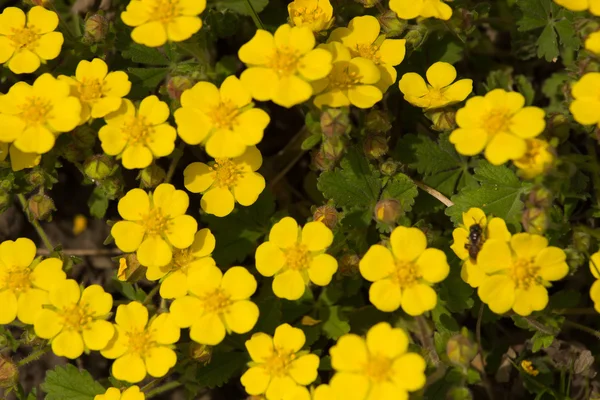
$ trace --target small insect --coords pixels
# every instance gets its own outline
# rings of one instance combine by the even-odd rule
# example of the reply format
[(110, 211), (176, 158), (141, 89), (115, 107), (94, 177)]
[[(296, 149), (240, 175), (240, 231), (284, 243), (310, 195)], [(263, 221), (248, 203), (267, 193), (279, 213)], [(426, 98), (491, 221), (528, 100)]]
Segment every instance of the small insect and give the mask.
[(484, 241), (483, 234), (483, 229), (479, 223), (477, 223), (470, 226), (469, 231), (469, 237), (468, 235), (469, 242), (465, 245), (465, 249), (467, 249), (469, 253), (470, 258), (474, 260), (476, 259), (479, 252), (480, 251)]

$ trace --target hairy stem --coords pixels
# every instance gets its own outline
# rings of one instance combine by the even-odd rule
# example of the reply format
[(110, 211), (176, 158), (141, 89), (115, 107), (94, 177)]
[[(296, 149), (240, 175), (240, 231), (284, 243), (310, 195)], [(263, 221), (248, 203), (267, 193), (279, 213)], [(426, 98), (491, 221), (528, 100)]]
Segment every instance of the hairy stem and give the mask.
[(170, 381), (154, 389), (149, 391), (145, 396), (146, 399), (149, 399), (157, 395), (174, 389), (182, 385), (183, 384), (177, 381)]
[(152, 302), (152, 300), (154, 296), (158, 291), (160, 287), (160, 285), (156, 285), (156, 286), (151, 289), (151, 290), (147, 295), (143, 302), (143, 305), (147, 305)]
[(571, 327), (587, 333), (594, 336), (598, 339), (600, 339), (600, 331), (591, 328), (586, 326), (569, 320), (565, 320), (563, 324), (565, 325), (563, 326), (569, 326)]
[(50, 346), (46, 346), (33, 352), (26, 357), (17, 362), (17, 367), (21, 367), (32, 362), (37, 360), (40, 358), (50, 350)]
[(17, 194), (17, 197), (28, 219), (39, 235), (48, 251), (51, 252), (55, 249), (54, 248), (47, 235), (37, 220), (33, 218), (31, 218), (28, 212), (27, 202), (23, 194)]

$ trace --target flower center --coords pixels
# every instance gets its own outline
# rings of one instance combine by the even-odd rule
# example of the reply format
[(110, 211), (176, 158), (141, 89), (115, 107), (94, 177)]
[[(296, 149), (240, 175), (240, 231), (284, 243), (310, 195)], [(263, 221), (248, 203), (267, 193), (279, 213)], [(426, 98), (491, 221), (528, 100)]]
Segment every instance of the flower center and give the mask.
[(81, 101), (90, 103), (96, 101), (102, 97), (104, 89), (104, 82), (97, 79), (88, 79), (84, 78), (82, 82), (80, 82), (78, 88), (80, 96)]
[(74, 304), (67, 307), (61, 312), (61, 316), (63, 320), (63, 323), (67, 329), (79, 331), (86, 328), (93, 320), (93, 313), (89, 309), (87, 305), (83, 304)]
[(421, 276), (416, 265), (412, 262), (408, 261), (396, 261), (394, 270), (391, 275), (391, 278), (394, 283), (398, 285), (402, 288), (411, 287), (417, 283)]
[(130, 352), (143, 356), (147, 355), (149, 350), (155, 345), (155, 341), (153, 340), (151, 332), (144, 330), (139, 331), (131, 331), (126, 333), (129, 339), (128, 346)]
[(379, 53), (379, 47), (368, 44), (357, 44), (355, 51), (356, 55), (361, 57), (366, 58), (372, 61), (376, 64), (378, 64), (381, 62)]
[(0, 282), (0, 288), (6, 288), (15, 292), (19, 293), (27, 290), (32, 287), (30, 276), (31, 272), (32, 272), (30, 268), (12, 267), (14, 268), (9, 268), (5, 277), (4, 282)]
[(211, 112), (211, 117), (213, 123), (217, 129), (227, 129), (231, 130), (236, 123), (236, 118), (239, 114), (239, 108), (230, 102), (223, 102), (219, 104), (219, 106), (214, 108)]
[(13, 44), (17, 49), (26, 48), (30, 50), (34, 49), (37, 46), (40, 35), (36, 33), (35, 29), (25, 27), (18, 29), (12, 29), (13, 34), (7, 37), (13, 42)]
[(154, 208), (142, 219), (145, 230), (148, 235), (161, 235), (168, 227), (169, 219), (165, 216), (163, 214), (160, 208)]
[(221, 187), (230, 187), (234, 186), (242, 172), (241, 167), (235, 164), (235, 163), (228, 159), (222, 158), (224, 159), (215, 159), (215, 163), (209, 168), (215, 175), (215, 182), (216, 186)]
[(307, 247), (303, 243), (299, 243), (286, 250), (285, 254), (286, 264), (290, 269), (295, 270), (302, 270), (308, 268), (311, 261), (312, 257)]
[(173, 259), (170, 271), (175, 271), (180, 270), (185, 273), (186, 273), (189, 265), (195, 258), (192, 253), (190, 249), (178, 249), (173, 252)]
[(519, 259), (513, 263), (511, 276), (513, 280), (518, 288), (528, 289), (532, 285), (536, 284), (537, 280), (537, 272), (539, 271), (539, 267), (534, 264), (532, 260), (523, 259)]
[(219, 288), (212, 293), (206, 296), (202, 299), (203, 301), (204, 311), (207, 313), (220, 313), (224, 311), (232, 304), (231, 296)]
[(321, 8), (315, 7), (314, 9), (310, 10), (304, 7), (299, 7), (292, 10), (292, 18), (297, 18), (301, 19), (302, 23), (307, 24), (313, 23), (313, 22), (325, 19), (325, 16)]
[(123, 130), (129, 134), (129, 143), (133, 144), (141, 142), (146, 142), (154, 130), (152, 126), (145, 120), (147, 119), (143, 116), (130, 117), (130, 118), (124, 122)]
[(346, 68), (336, 71), (336, 73), (332, 73), (329, 78), (330, 80), (330, 88), (335, 89), (346, 90), (358, 84), (362, 78), (357, 72), (352, 71), (348, 71), (347, 66)]
[(290, 48), (286, 46), (278, 48), (275, 53), (267, 63), (267, 67), (274, 70), (279, 76), (288, 76), (293, 74), (297, 69), (297, 65), (300, 59), (300, 55), (297, 51)]
[(164, 23), (168, 23), (173, 21), (176, 17), (180, 15), (179, 4), (179, 0), (158, 0), (154, 2), (154, 7), (150, 13), (151, 17), (151, 21), (158, 21)]
[(20, 117), (26, 121), (30, 124), (44, 124), (48, 118), (48, 115), (52, 109), (52, 105), (47, 99), (39, 97), (27, 97), (25, 103), (21, 106), (22, 112)]
[(488, 113), (484, 120), (485, 120), (483, 128), (491, 135), (494, 135), (498, 133), (507, 131), (509, 127), (510, 121), (510, 113), (508, 109), (499, 109), (494, 109)]
[(265, 368), (270, 376), (283, 376), (287, 375), (289, 368), (291, 364), (296, 358), (296, 353), (290, 352), (276, 348), (272, 356), (267, 360), (265, 364)]
[(392, 363), (392, 361), (390, 358), (382, 356), (371, 356), (368, 361), (364, 368), (364, 372), (366, 376), (370, 378), (372, 381), (379, 382), (385, 381), (390, 379)]

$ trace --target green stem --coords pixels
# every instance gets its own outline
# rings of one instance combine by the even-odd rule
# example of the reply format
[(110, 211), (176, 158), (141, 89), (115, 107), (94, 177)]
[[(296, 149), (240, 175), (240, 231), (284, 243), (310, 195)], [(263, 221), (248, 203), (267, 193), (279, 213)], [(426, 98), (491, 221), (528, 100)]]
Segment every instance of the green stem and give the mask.
[(422, 344), (426, 349), (433, 364), (437, 368), (440, 363), (440, 360), (435, 348), (435, 346), (430, 336), (430, 330), (428, 326), (427, 322), (422, 315), (420, 316), (416, 316), (415, 319), (418, 326)]
[(165, 183), (169, 183), (171, 180), (178, 164), (183, 155), (183, 150), (185, 146), (185, 142), (181, 142), (176, 150), (168, 170), (166, 175), (165, 182)]
[(152, 289), (147, 295), (143, 302), (143, 305), (148, 305), (152, 300), (154, 296), (158, 291), (160, 287), (161, 286), (157, 284), (156, 286), (152, 288)]
[(26, 357), (17, 362), (17, 367), (21, 367), (29, 363), (37, 360), (42, 356), (48, 352), (49, 352), (50, 348), (51, 347), (47, 346), (45, 347), (37, 350), (30, 354)]
[(51, 252), (53, 252), (54, 248), (47, 235), (37, 220), (33, 218), (31, 218), (28, 212), (27, 202), (23, 194), (17, 194), (17, 197), (22, 207), (24, 212), (42, 240), (46, 248)]
[(264, 26), (253, 6), (251, 3), (251, 0), (245, 0), (246, 2), (247, 7), (250, 12), (252, 18), (257, 29), (261, 29), (265, 30)]
[(565, 326), (569, 326), (584, 332), (589, 333), (589, 334), (594, 336), (598, 339), (600, 339), (600, 331), (590, 328), (586, 326), (569, 320), (565, 320), (564, 323)]
[(149, 399), (159, 394), (169, 391), (178, 387), (182, 385), (183, 384), (177, 381), (170, 381), (161, 386), (158, 387), (148, 392), (145, 396), (146, 399)]

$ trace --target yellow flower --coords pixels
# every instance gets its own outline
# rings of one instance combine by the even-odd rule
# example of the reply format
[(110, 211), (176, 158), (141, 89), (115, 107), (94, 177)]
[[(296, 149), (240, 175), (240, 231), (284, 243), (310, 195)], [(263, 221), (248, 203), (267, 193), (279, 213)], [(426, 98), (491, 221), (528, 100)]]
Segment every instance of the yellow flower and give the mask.
[(314, 105), (320, 108), (324, 105), (336, 108), (353, 105), (359, 108), (369, 108), (381, 100), (383, 95), (380, 89), (376, 85), (380, 82), (381, 74), (378, 68), (371, 60), (361, 57), (352, 58), (349, 48), (338, 42), (331, 42), (327, 44), (319, 45), (319, 49), (327, 49), (333, 56), (333, 67), (328, 76), (323, 79), (313, 82), (314, 91), (317, 95), (314, 100)]
[(590, 289), (590, 297), (594, 303), (594, 307), (597, 312), (600, 313), (600, 252), (596, 252), (591, 256), (589, 264), (589, 268), (593, 276), (596, 280), (592, 285)]
[(551, 167), (554, 161), (554, 155), (552, 151), (552, 148), (547, 141), (533, 138), (533, 139), (526, 139), (527, 146), (527, 150), (523, 157), (514, 160), (514, 164), (519, 168), (519, 175), (526, 179), (531, 179), (544, 173)]
[(572, 11), (584, 11), (589, 9), (590, 13), (596, 16), (600, 16), (600, 1), (596, 0), (554, 0), (556, 4), (560, 5)]
[(472, 91), (472, 79), (464, 79), (454, 82), (457, 76), (456, 70), (451, 64), (444, 62), (436, 62), (428, 68), (426, 75), (428, 83), (419, 75), (415, 73), (407, 73), (403, 75), (399, 83), (399, 88), (404, 95), (404, 99), (415, 106), (427, 109), (441, 108), (451, 104), (463, 101)]
[(329, 284), (338, 267), (336, 258), (324, 253), (333, 242), (333, 232), (321, 222), (315, 221), (308, 223), (301, 229), (293, 218), (285, 217), (273, 226), (270, 232), (268, 241), (263, 243), (257, 248), (255, 257), (257, 270), (261, 275), (269, 277), (275, 276), (272, 285), (274, 294), (278, 297), (290, 300), (298, 300), (304, 293), (307, 285), (311, 282), (319, 286), (325, 286)]
[(288, 324), (283, 324), (277, 327), (273, 337), (264, 333), (255, 333), (245, 344), (252, 360), (249, 364), (250, 368), (241, 376), (241, 382), (248, 394), (253, 395), (265, 394), (266, 400), (276, 400), (284, 398), (286, 393), (296, 390), (296, 386), (307, 386), (317, 379), (317, 370), (320, 360), (318, 356), (305, 351), (300, 351), (305, 343), (305, 335), (303, 331)]
[(383, 400), (408, 399), (408, 392), (417, 391), (423, 387), (426, 379), (424, 374), (426, 363), (422, 356), (416, 353), (407, 352), (409, 343), (408, 335), (401, 328), (393, 328), (386, 322), (380, 322), (368, 330), (366, 340), (354, 334), (343, 335), (330, 350), (331, 364), (336, 373), (331, 379), (329, 385), (331, 390), (336, 394), (338, 399), (366, 400), (371, 399)]
[(546, 287), (551, 286), (549, 282), (559, 280), (566, 276), (569, 270), (564, 251), (556, 247), (548, 247), (547, 239), (539, 235), (524, 233), (512, 235), (510, 242), (494, 239), (487, 240), (478, 256), (478, 264), (488, 275), (478, 288), (478, 294), (482, 301), (488, 305), (491, 311), (500, 314), (507, 312), (511, 309), (519, 315), (526, 316), (535, 311), (543, 310), (548, 302), (548, 293)]
[(41, 338), (51, 340), (52, 348), (54, 354), (72, 359), (76, 358), (82, 355), (84, 351), (95, 350), (103, 350), (114, 335), (114, 326), (107, 319), (111, 310), (113, 302), (112, 296), (104, 291), (100, 285), (90, 285), (82, 291), (76, 280), (68, 279), (57, 285), (51, 290), (49, 295), (50, 305), (43, 309), (36, 318), (34, 324), (35, 334)]
[(239, 49), (238, 56), (248, 67), (241, 75), (241, 82), (250, 92), (253, 98), (260, 101), (270, 100), (279, 105), (289, 108), (308, 100), (313, 95), (313, 90), (309, 82), (324, 78), (331, 70), (331, 54), (323, 49), (314, 49), (315, 39), (313, 32), (307, 27), (293, 27), (286, 24), (279, 27), (274, 35), (262, 29), (258, 29), (254, 37)]
[(600, 72), (593, 72), (586, 74), (572, 86), (572, 95), (575, 100), (570, 104), (570, 110), (575, 120), (583, 125), (588, 125), (597, 124), (600, 128), (600, 114), (598, 111), (600, 108)]
[(380, 35), (381, 26), (377, 18), (370, 16), (360, 16), (352, 19), (347, 28), (337, 28), (331, 34), (328, 41), (338, 41), (345, 45), (350, 51), (352, 57), (362, 57), (372, 61), (378, 67), (380, 74), (380, 79), (376, 85), (383, 93), (396, 81), (397, 73), (394, 67), (398, 65), (403, 61), (406, 51), (406, 40), (402, 39), (386, 39), (385, 34)]
[(21, 151), (12, 144), (0, 142), (0, 161), (5, 161), (7, 156), (10, 154), (10, 158), (11, 168), (14, 171), (19, 171), (28, 168), (32, 168), (38, 165), (41, 160), (41, 155), (34, 153), (25, 153)]
[(53, 31), (57, 28), (59, 20), (57, 14), (40, 6), (36, 6), (31, 8), (26, 17), (24, 12), (20, 9), (15, 7), (6, 7), (0, 16), (0, 64), (8, 63), (8, 68), (16, 74), (31, 73), (39, 68), (40, 64), (57, 57), (61, 50), (64, 39), (62, 33)]
[(88, 221), (84, 214), (78, 214), (74, 216), (73, 220), (73, 224), (72, 231), (73, 235), (77, 236), (85, 232), (88, 226)]
[(209, 229), (205, 228), (195, 233), (194, 242), (187, 248), (174, 250), (172, 260), (165, 266), (156, 266), (148, 267), (146, 274), (146, 278), (150, 280), (156, 280), (161, 279), (160, 296), (166, 299), (178, 298), (187, 295), (187, 278), (190, 271), (205, 265), (215, 265), (215, 261), (210, 256), (215, 247), (215, 238)]
[(117, 309), (115, 321), (115, 334), (101, 354), (105, 357), (111, 359), (116, 359), (112, 366), (112, 374), (117, 379), (133, 383), (141, 382), (147, 374), (156, 378), (163, 377), (176, 363), (177, 357), (171, 345), (178, 341), (180, 336), (180, 330), (175, 324), (171, 315), (167, 313), (160, 314), (148, 321), (148, 310), (140, 302), (131, 302), (125, 305), (120, 305)]
[(57, 258), (49, 258), (43, 261), (34, 260), (36, 253), (36, 246), (30, 239), (20, 238), (15, 241), (8, 240), (0, 243), (0, 305), (0, 325), (9, 324), (17, 318), (25, 324), (33, 324), (43, 305), (49, 304), (49, 298), (48, 291), (66, 279), (66, 275), (62, 269), (62, 261)]
[(126, 389), (122, 393), (119, 389), (112, 387), (108, 389), (104, 394), (95, 396), (93, 400), (145, 400), (145, 396), (143, 392), (140, 391), (139, 387), (134, 385)]
[(449, 139), (456, 146), (456, 150), (461, 154), (471, 156), (478, 154), (485, 149), (485, 157), (492, 164), (499, 165), (509, 160), (515, 160), (524, 156), (527, 150), (526, 140), (538, 136), (545, 129), (544, 111), (536, 107), (524, 107), (525, 99), (520, 93), (506, 91), (502, 89), (496, 89), (489, 92), (484, 96), (477, 96), (469, 99), (464, 107), (457, 111), (456, 120), (459, 128), (452, 132)]
[(521, 362), (521, 366), (526, 373), (533, 376), (537, 376), (539, 374), (539, 370), (535, 369), (532, 362), (528, 360), (524, 360)]
[(175, 129), (166, 122), (170, 113), (168, 105), (153, 95), (142, 100), (137, 111), (132, 102), (124, 98), (120, 107), (116, 112), (111, 113), (104, 118), (107, 124), (100, 129), (99, 136), (103, 150), (106, 154), (122, 158), (123, 166), (128, 169), (143, 168), (148, 167), (154, 159), (166, 156), (172, 153), (177, 134)]
[(175, 189), (172, 184), (160, 184), (150, 196), (141, 189), (132, 189), (124, 197), (119, 200), (118, 207), (119, 214), (126, 220), (114, 224), (111, 230), (111, 234), (114, 238), (118, 248), (124, 252), (135, 252), (140, 264), (149, 267), (159, 267), (167, 265), (172, 260), (172, 248), (184, 249), (192, 245), (197, 228), (197, 223), (194, 218), (185, 214), (189, 205), (189, 197), (184, 191)]
[(252, 205), (265, 188), (265, 179), (257, 171), (262, 163), (262, 156), (256, 147), (250, 145), (241, 156), (234, 158), (225, 158), (217, 159), (210, 165), (198, 162), (189, 164), (184, 171), (184, 184), (187, 190), (194, 193), (202, 193), (201, 208), (207, 213), (222, 217), (232, 213), (236, 201), (243, 206)]
[(317, 32), (329, 29), (333, 22), (333, 9), (329, 0), (295, 0), (288, 4), (288, 9), (290, 24), (293, 26), (306, 26), (314, 32)]
[(440, 0), (391, 0), (389, 5), (391, 10), (397, 14), (399, 18), (407, 20), (419, 17), (426, 18), (431, 18), (431, 17), (443, 20), (449, 20), (452, 15), (452, 9), (444, 2)]
[(201, 344), (216, 345), (224, 340), (226, 333), (234, 332), (240, 334), (248, 333), (256, 324), (259, 314), (258, 306), (249, 300), (256, 290), (257, 286), (256, 280), (245, 268), (237, 266), (229, 268), (224, 275), (216, 265), (205, 263), (189, 271), (187, 278), (187, 288), (190, 294), (186, 296), (175, 299), (172, 304), (170, 310), (175, 322), (182, 328), (190, 327), (190, 338)]
[(600, 31), (599, 31), (591, 33), (586, 39), (585, 42), (585, 46), (586, 50), (587, 50), (598, 55), (600, 55)]
[(206, 0), (131, 0), (125, 11), (121, 13), (121, 18), (126, 25), (134, 27), (130, 37), (137, 43), (152, 47), (163, 46), (167, 41), (178, 42), (188, 39), (201, 28), (202, 22), (198, 15), (203, 12), (206, 6)]
[(55, 79), (50, 73), (45, 73), (36, 79), (32, 86), (24, 82), (18, 82), (11, 87), (6, 95), (0, 97), (0, 142), (13, 143), (21, 152), (43, 154), (49, 151), (54, 146), (56, 134), (70, 131), (78, 125), (80, 119), (81, 105), (78, 99), (70, 95), (69, 84)]
[(369, 293), (370, 300), (379, 310), (389, 312), (395, 311), (401, 306), (406, 313), (413, 316), (419, 315), (434, 308), (437, 303), (437, 294), (430, 286), (445, 279), (449, 272), (449, 266), (446, 259), (446, 255), (439, 249), (431, 248), (427, 249), (427, 240), (425, 234), (417, 228), (397, 227), (392, 232), (390, 239), (391, 250), (381, 245), (372, 245), (359, 263), (360, 272), (365, 279), (373, 283), (370, 288)]
[[(461, 270), (461, 278), (472, 287), (478, 287), (486, 276), (485, 272), (477, 265), (477, 257), (474, 258), (470, 257), (470, 252), (477, 256), (483, 245), (487, 239), (496, 239), (506, 241), (510, 241), (511, 235), (507, 228), (504, 220), (500, 218), (492, 218), (488, 221), (484, 211), (478, 208), (470, 208), (467, 212), (462, 214), (463, 220), (463, 224), (453, 231), (453, 243), (450, 247), (454, 252), (463, 262)], [(470, 238), (471, 231), (475, 231), (476, 237), (480, 239), (473, 242)], [(482, 230), (477, 229), (477, 224)]]
[(72, 95), (78, 98), (82, 104), (80, 125), (86, 122), (91, 118), (100, 118), (104, 117), (108, 114), (117, 110), (121, 107), (123, 97), (129, 93), (131, 84), (126, 73), (121, 71), (108, 72), (107, 64), (99, 58), (95, 58), (91, 62), (84, 60), (80, 61), (76, 70), (75, 77), (70, 77), (62, 75), (58, 78), (66, 82), (70, 85)]
[(270, 117), (265, 111), (253, 107), (252, 98), (249, 92), (236, 76), (228, 76), (219, 89), (210, 82), (200, 82), (181, 94), (181, 107), (175, 111), (174, 115), (179, 135), (186, 143), (194, 145), (201, 143), (205, 146), (207, 153), (214, 158), (231, 158), (241, 156), (248, 147), (258, 144), (262, 139), (265, 129), (270, 121)]

